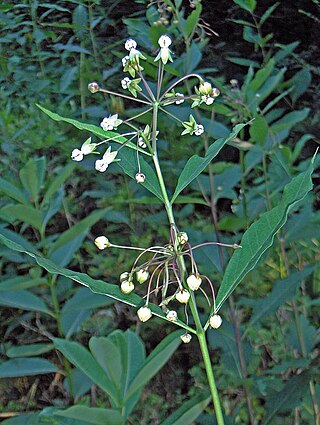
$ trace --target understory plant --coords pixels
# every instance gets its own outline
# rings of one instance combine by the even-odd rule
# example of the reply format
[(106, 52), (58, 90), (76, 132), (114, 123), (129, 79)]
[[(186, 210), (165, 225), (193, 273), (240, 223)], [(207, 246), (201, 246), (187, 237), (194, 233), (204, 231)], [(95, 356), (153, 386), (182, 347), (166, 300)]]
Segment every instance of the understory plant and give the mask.
[[(172, 39), (164, 33), (158, 38), (158, 48), (154, 57), (140, 50), (135, 39), (128, 39), (124, 45), (126, 52), (122, 60), (124, 75), (121, 81), (121, 91), (102, 87), (97, 81), (87, 85), (91, 93), (97, 95), (101, 94), (119, 97), (128, 103), (142, 106), (135, 115), (125, 119), (115, 112), (101, 120), (100, 127), (63, 117), (40, 106), (41, 110), (56, 121), (64, 121), (90, 133), (90, 137), (76, 145), (71, 153), (71, 159), (78, 163), (88, 156), (95, 156), (94, 167), (98, 173), (105, 173), (116, 164), (139, 185), (151, 193), (164, 208), (168, 218), (167, 239), (163, 242), (156, 234), (152, 246), (120, 245), (111, 240), (107, 234), (96, 235), (95, 244), (104, 256), (110, 250), (129, 250), (137, 253), (130, 270), (120, 270), (118, 284), (111, 284), (63, 267), (12, 240), (8, 234), (0, 233), (0, 239), (3, 244), (16, 251), (28, 254), (50, 273), (62, 275), (86, 286), (96, 293), (102, 294), (136, 308), (139, 320), (144, 323), (156, 316), (181, 328), (180, 332), (172, 334), (175, 339), (187, 344), (195, 337), (198, 341), (206, 372), (217, 424), (224, 424), (224, 415), (207, 342), (207, 332), (224, 325), (220, 309), (241, 281), (256, 265), (267, 249), (272, 245), (274, 237), (286, 221), (290, 210), (305, 197), (312, 188), (313, 159), (305, 171), (292, 178), (285, 187), (276, 207), (271, 208), (246, 230), (241, 240), (218, 241), (193, 244), (187, 229), (181, 229), (175, 217), (174, 205), (180, 195), (209, 165), (225, 145), (232, 142), (252, 125), (252, 121), (236, 125), (228, 136), (209, 143), (204, 157), (193, 155), (187, 160), (179, 177), (173, 194), (168, 189), (161, 159), (161, 149), (162, 135), (175, 120), (181, 134), (176, 144), (189, 143), (193, 146), (198, 137), (206, 133), (206, 126), (197, 119), (196, 108), (203, 106), (213, 108), (220, 91), (197, 73), (190, 73), (176, 79), (170, 65), (173, 60)], [(135, 376), (125, 378), (125, 370), (122, 370), (124, 398), (112, 392), (112, 386), (117, 384), (111, 370), (106, 370), (106, 361), (103, 355), (103, 347), (111, 347), (116, 353), (117, 339), (125, 338), (127, 342), (133, 336), (129, 333), (125, 336), (117, 334), (110, 339), (89, 341), (91, 353), (61, 339), (53, 339), (56, 348), (72, 363), (109, 394), (112, 411), (102, 413), (110, 416), (110, 423), (123, 424), (140, 395), (139, 391), (145, 383), (138, 369)], [(202, 271), (196, 259), (196, 250), (209, 246), (222, 250), (235, 251), (227, 265), (221, 282), (213, 281), (209, 274)], [(188, 419), (194, 420), (209, 401), (207, 394), (201, 399), (197, 398)], [(175, 424), (187, 412), (186, 408), (164, 421), (165, 425)], [(156, 68), (156, 81), (149, 81), (143, 68)], [(163, 345), (171, 353), (177, 347), (170, 337)], [(186, 108), (184, 119), (175, 111), (190, 103), (190, 108)], [(105, 371), (113, 383), (107, 386), (101, 377)], [(153, 352), (147, 360), (147, 367), (152, 361)], [(83, 366), (84, 357), (91, 368)], [(163, 129), (160, 124), (165, 120), (167, 124)], [(70, 418), (77, 419), (70, 411)], [(187, 80), (189, 84), (187, 92), (185, 86)]]

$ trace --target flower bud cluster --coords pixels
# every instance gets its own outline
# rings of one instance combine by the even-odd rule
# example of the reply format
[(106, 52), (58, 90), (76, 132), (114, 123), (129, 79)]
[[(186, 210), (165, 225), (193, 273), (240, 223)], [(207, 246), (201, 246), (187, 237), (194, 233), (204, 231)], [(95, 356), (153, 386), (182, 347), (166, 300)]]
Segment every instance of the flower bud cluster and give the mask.
[(199, 97), (195, 99), (191, 107), (193, 108), (200, 105), (204, 102), (207, 106), (212, 105), (215, 100), (215, 98), (219, 96), (220, 92), (218, 88), (212, 87), (211, 83), (207, 82), (201, 82), (199, 88), (195, 88), (196, 93)]
[[(143, 68), (140, 64), (140, 59), (145, 60), (146, 60), (146, 57), (138, 50), (137, 49), (137, 45), (136, 41), (132, 39), (128, 39), (125, 43), (125, 48), (128, 52), (129, 50), (129, 55), (127, 55), (122, 59), (123, 71), (125, 72), (129, 72), (129, 73), (133, 79), (134, 78), (136, 73), (143, 70)], [(132, 84), (132, 81), (128, 87), (129, 91), (131, 89), (130, 88)], [(140, 88), (138, 89), (136, 87), (136, 90), (141, 90)]]

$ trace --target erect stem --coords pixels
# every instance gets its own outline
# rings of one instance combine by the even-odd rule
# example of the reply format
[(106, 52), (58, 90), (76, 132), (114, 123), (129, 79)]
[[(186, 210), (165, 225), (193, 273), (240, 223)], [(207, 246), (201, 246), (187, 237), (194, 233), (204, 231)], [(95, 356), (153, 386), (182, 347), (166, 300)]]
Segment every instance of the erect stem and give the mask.
[[(218, 425), (224, 425), (224, 421), (218, 391), (216, 386), (211, 362), (208, 348), (205, 333), (199, 317), (194, 294), (192, 292), (189, 303), (190, 308), (196, 327), (197, 332), (196, 332), (198, 339), (205, 367), (211, 394), (213, 401), (215, 413)], [(176, 229), (172, 206), (168, 196), (160, 165), (158, 159), (156, 142), (158, 111), (159, 106), (158, 102), (154, 102), (153, 107), (152, 132), (152, 147), (154, 152), (153, 156), (153, 160), (164, 202), (170, 225), (172, 225), (173, 229)], [(186, 268), (183, 257), (179, 255), (177, 261), (182, 271), (182, 276), (186, 275)]]

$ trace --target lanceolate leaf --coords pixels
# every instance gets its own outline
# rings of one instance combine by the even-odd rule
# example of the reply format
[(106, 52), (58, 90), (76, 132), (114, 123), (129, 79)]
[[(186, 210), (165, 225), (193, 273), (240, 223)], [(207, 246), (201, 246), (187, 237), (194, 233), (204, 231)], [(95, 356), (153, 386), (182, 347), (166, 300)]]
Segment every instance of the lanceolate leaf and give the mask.
[[(20, 245), (7, 238), (0, 231), (0, 243), (15, 251), (27, 254), (35, 259), (38, 264), (49, 272), (49, 273), (62, 275), (87, 287), (95, 293), (102, 294), (119, 301), (132, 306), (137, 307), (144, 305), (145, 301), (140, 297), (134, 293), (129, 294), (127, 295), (123, 294), (118, 286), (100, 280), (96, 280), (84, 273), (77, 272), (58, 266), (51, 261), (44, 258), (32, 252), (27, 250)], [(149, 303), (149, 307), (152, 311), (154, 315), (167, 320), (166, 317), (161, 308), (153, 304)], [(174, 323), (190, 332), (195, 333), (195, 330), (179, 320)]]
[(261, 216), (259, 220), (251, 225), (249, 229), (244, 234), (241, 243), (242, 248), (237, 249), (233, 255), (227, 266), (219, 292), (216, 300), (217, 310), (219, 310), (228, 297), (232, 293), (248, 272), (252, 270), (266, 250), (272, 245), (274, 237), (281, 227), (285, 224), (289, 212), (296, 203), (302, 200), (313, 187), (311, 177), (313, 170), (314, 156), (307, 170), (294, 178), (285, 186), (283, 196), (281, 201), (275, 208)]
[(163, 422), (162, 421), (161, 425), (189, 425), (194, 422), (195, 419), (199, 416), (209, 403), (211, 399), (209, 392), (204, 392), (194, 397), (186, 402), (177, 410)]
[(130, 142), (127, 143), (127, 138), (125, 137), (119, 137), (119, 133), (117, 133), (110, 131), (105, 131), (101, 128), (97, 126), (90, 124), (83, 123), (79, 121), (72, 119), (63, 117), (56, 113), (50, 111), (40, 105), (36, 105), (37, 107), (51, 118), (56, 121), (62, 121), (71, 124), (77, 128), (81, 130), (85, 130), (93, 134), (94, 134), (103, 139), (108, 139), (113, 137), (117, 138), (109, 141), (113, 141), (122, 144), (126, 143), (125, 145), (135, 150), (139, 149), (138, 150), (142, 153), (151, 156), (148, 152), (142, 149), (138, 148), (134, 143)]
[(91, 425), (122, 425), (123, 421), (121, 415), (117, 410), (98, 408), (94, 408), (83, 405), (75, 405), (65, 410), (59, 410), (54, 414), (65, 418), (72, 418), (77, 420), (84, 421)]
[(10, 360), (3, 362), (0, 366), (0, 378), (8, 378), (28, 376), (43, 374), (53, 373), (58, 371), (57, 367), (49, 361), (45, 359), (35, 357), (33, 358), (18, 358)]
[(113, 386), (104, 370), (90, 352), (83, 346), (80, 343), (74, 342), (59, 338), (53, 338), (53, 342), (56, 348), (73, 364), (85, 374), (96, 384), (110, 396), (115, 403), (116, 401), (114, 391), (114, 386)]
[(135, 377), (131, 383), (126, 396), (127, 400), (131, 396), (146, 384), (162, 367), (169, 359), (181, 343), (179, 336), (183, 334), (182, 330), (170, 333), (153, 351), (147, 358), (144, 363), (142, 367)]
[(246, 124), (237, 124), (234, 128), (228, 137), (223, 139), (219, 139), (212, 144), (207, 151), (205, 157), (200, 157), (197, 155), (192, 156), (188, 161), (181, 173), (178, 180), (177, 186), (171, 201), (173, 203), (181, 191), (189, 185), (194, 179), (198, 177), (201, 172), (207, 167), (214, 157), (218, 155), (218, 154), (225, 144), (229, 142), (237, 136), (240, 131)]
[(263, 422), (263, 425), (272, 424), (274, 416), (280, 411), (285, 411), (290, 412), (300, 403), (301, 399), (305, 396), (308, 386), (310, 379), (312, 376), (311, 371), (307, 371), (295, 376), (289, 380), (285, 386), (280, 392), (276, 392), (270, 395), (267, 400), (268, 410)]

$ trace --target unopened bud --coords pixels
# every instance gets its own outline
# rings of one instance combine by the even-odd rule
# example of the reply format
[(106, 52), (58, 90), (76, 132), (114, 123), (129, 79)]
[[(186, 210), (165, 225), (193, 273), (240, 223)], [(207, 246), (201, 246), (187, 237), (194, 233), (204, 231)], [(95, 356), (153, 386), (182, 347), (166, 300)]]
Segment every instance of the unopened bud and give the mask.
[(149, 277), (149, 273), (147, 269), (141, 269), (136, 272), (136, 277), (137, 281), (141, 284), (145, 282), (148, 278)]
[(91, 93), (95, 93), (99, 91), (100, 89), (100, 88), (97, 82), (91, 82), (90, 84), (89, 82), (88, 89)]
[(175, 297), (178, 302), (185, 304), (187, 304), (190, 298), (190, 293), (185, 289), (184, 289), (180, 291), (179, 290)]
[(180, 337), (182, 341), (183, 342), (187, 344), (188, 343), (191, 341), (192, 337), (190, 334), (186, 333), (180, 336)]
[(137, 312), (138, 317), (140, 321), (145, 322), (151, 318), (152, 314), (151, 310), (146, 306), (142, 307), (141, 307)]
[(146, 178), (144, 174), (142, 173), (137, 173), (135, 176), (136, 182), (139, 183), (144, 183), (144, 182)]
[(188, 236), (186, 232), (179, 232), (177, 236), (178, 240), (181, 246), (182, 245), (183, 245), (187, 243), (188, 241)]
[(111, 246), (109, 239), (104, 236), (100, 236), (96, 238), (94, 242), (98, 249), (102, 250)]
[(222, 319), (220, 315), (214, 314), (216, 315), (211, 316), (209, 321), (210, 327), (214, 329), (218, 329), (221, 325), (222, 323)]
[(195, 274), (191, 274), (187, 279), (187, 283), (190, 290), (195, 291), (199, 288), (202, 282), (202, 280), (200, 276)]
[(129, 278), (129, 273), (127, 272), (123, 272), (120, 276), (119, 280), (121, 281), (119, 282), (125, 281), (123, 280), (128, 280)]
[(168, 320), (173, 322), (177, 320), (178, 318), (177, 312), (173, 310), (171, 310), (167, 312), (166, 317)]
[(121, 290), (124, 294), (128, 294), (131, 293), (134, 289), (134, 284), (129, 280), (125, 280), (121, 282)]

